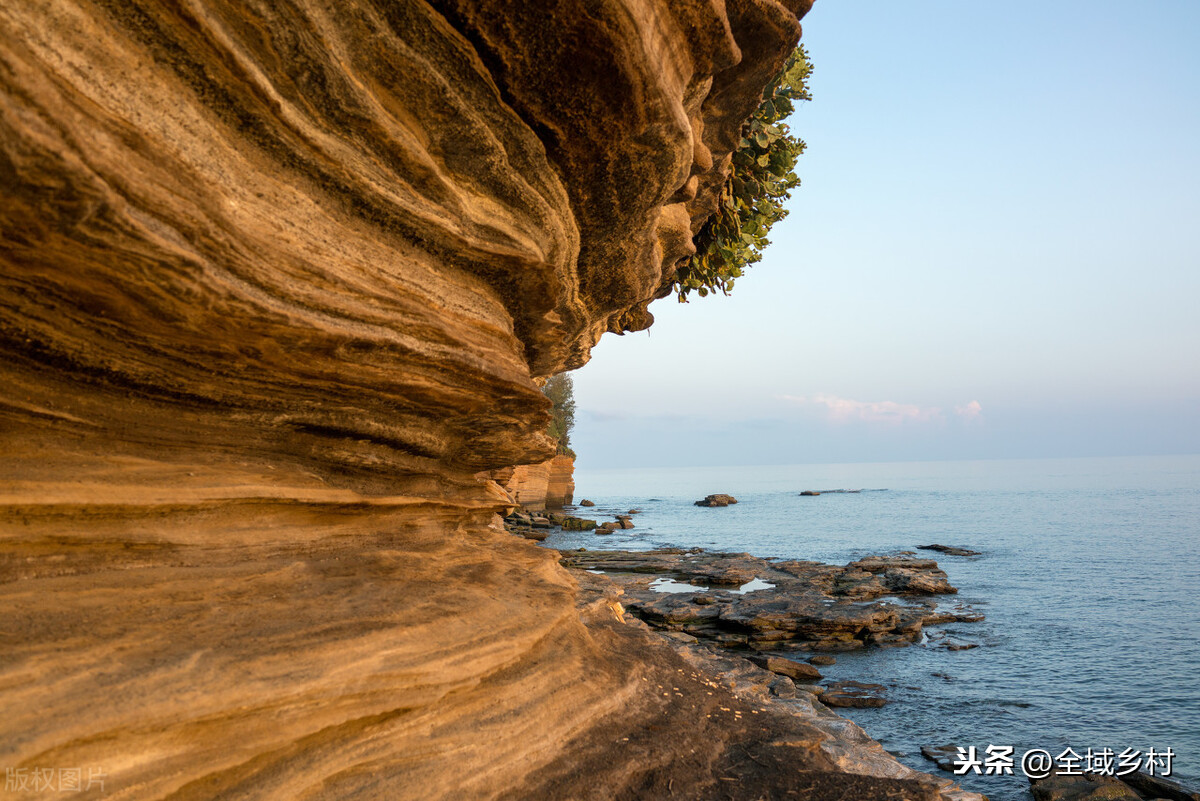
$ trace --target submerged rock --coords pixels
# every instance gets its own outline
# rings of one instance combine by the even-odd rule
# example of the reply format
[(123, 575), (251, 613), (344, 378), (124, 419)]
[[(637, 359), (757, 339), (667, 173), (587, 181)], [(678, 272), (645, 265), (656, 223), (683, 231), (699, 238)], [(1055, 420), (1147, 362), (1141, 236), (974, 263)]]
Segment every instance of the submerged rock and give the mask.
[(926, 758), (936, 763), (939, 769), (950, 772), (953, 772), (957, 763), (959, 747), (955, 744), (948, 744), (940, 746), (922, 746), (920, 750), (922, 755)]
[(874, 708), (881, 707), (887, 704), (888, 700), (884, 695), (886, 688), (882, 685), (849, 681), (828, 683), (825, 686), (825, 691), (821, 696), (821, 702), (828, 706), (837, 707)]
[(981, 552), (959, 547), (936, 544), (917, 546), (920, 550), (930, 550), (945, 553), (949, 555), (968, 556), (981, 555)]

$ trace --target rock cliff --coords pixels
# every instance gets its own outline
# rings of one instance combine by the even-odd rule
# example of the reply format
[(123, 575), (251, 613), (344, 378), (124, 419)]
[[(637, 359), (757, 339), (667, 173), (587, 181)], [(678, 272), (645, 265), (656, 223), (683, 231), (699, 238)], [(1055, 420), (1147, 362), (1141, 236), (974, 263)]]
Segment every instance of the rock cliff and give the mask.
[[(516, 4), (482, 0), (358, 0), (351, 4), (209, 0), (20, 0), (0, 6), (0, 508), (1, 762), (26, 778), (80, 768), (88, 798), (260, 798), (623, 797), (654, 787), (704, 798), (731, 776), (762, 776), (729, 793), (756, 796), (764, 781), (829, 798), (815, 787), (860, 787), (807, 746), (795, 723), (716, 725), (701, 704), (669, 704), (657, 687), (683, 666), (626, 625), (613, 598), (589, 598), (548, 553), (489, 527), (505, 500), (477, 473), (549, 459), (547, 402), (533, 379), (582, 364), (602, 333), (641, 329), (713, 202), (741, 123), (796, 41), (805, 0), (553, 0)], [(928, 797), (913, 784), (866, 783), (851, 797)], [(665, 737), (631, 752), (622, 745), (652, 722)], [(788, 771), (759, 769), (784, 753)]]
[(516, 505), (532, 510), (559, 509), (572, 502), (574, 491), (574, 457), (560, 454), (547, 461), (531, 465), (522, 465), (493, 472), (489, 474), (508, 494)]

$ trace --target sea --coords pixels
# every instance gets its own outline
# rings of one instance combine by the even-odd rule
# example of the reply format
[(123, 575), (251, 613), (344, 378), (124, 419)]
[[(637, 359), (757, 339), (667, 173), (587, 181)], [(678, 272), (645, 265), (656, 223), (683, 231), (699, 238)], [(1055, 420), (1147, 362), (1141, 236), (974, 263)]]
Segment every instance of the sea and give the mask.
[[(594, 470), (577, 470), (575, 497), (597, 503), (585, 516), (600, 518), (636, 507), (635, 528), (610, 535), (556, 531), (544, 543), (547, 547), (632, 550), (676, 546), (841, 564), (872, 554), (890, 554), (934, 543), (979, 550), (978, 557), (919, 552), (938, 561), (960, 593), (956, 598), (986, 615), (984, 623), (954, 623), (939, 628), (980, 647), (951, 652), (932, 643), (839, 653), (836, 664), (821, 669), (829, 680), (852, 679), (886, 685), (890, 703), (881, 709), (840, 709), (904, 763), (921, 770), (938, 772), (920, 753), (921, 746), (975, 746), (981, 761), (988, 749), (1013, 748), (1013, 775), (966, 774), (959, 783), (996, 801), (1027, 801), (1031, 797), (1020, 761), (1027, 752), (1123, 754), (1125, 766), (1154, 757), (1160, 774), (1169, 751), (1173, 779), (1200, 788), (1200, 457), (1186, 456)], [(729, 493), (740, 502), (725, 508), (701, 508), (692, 503), (710, 493)], [(801, 491), (863, 490), (801, 497)]]

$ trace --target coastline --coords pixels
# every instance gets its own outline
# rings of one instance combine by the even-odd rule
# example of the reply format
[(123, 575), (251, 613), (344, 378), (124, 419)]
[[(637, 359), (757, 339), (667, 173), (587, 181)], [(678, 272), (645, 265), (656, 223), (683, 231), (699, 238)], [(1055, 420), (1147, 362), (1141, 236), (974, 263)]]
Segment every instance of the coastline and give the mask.
[[(881, 706), (887, 699), (859, 690), (873, 685), (840, 682), (823, 687), (818, 669), (796, 660), (811, 655), (820, 665), (834, 661), (830, 655), (857, 648), (902, 645), (921, 639), (923, 626), (950, 621), (979, 621), (983, 616), (960, 605), (950, 612), (935, 599), (956, 593), (934, 560), (913, 558), (911, 554), (867, 559), (841, 567), (814, 562), (761, 559), (744, 553), (714, 553), (703, 549), (661, 548), (644, 551), (557, 549), (562, 563), (580, 585), (581, 609), (605, 607), (615, 620), (639, 631), (676, 653), (709, 688), (726, 690), (755, 716), (767, 713), (789, 717), (809, 732), (804, 745), (830, 761), (838, 773), (881, 780), (912, 782), (931, 797), (954, 801), (986, 801), (983, 795), (964, 790), (952, 780), (903, 765), (860, 726), (836, 713), (831, 706)], [(549, 526), (570, 525), (581, 518), (551, 512), (515, 513), (507, 522), (512, 533), (543, 541)], [(689, 698), (674, 684), (668, 691), (686, 705)], [(614, 515), (629, 529), (631, 515)], [(732, 722), (742, 724), (744, 715), (738, 712)]]
[[(1197, 712), (1194, 696), (1181, 694), (1172, 678), (1196, 659), (1196, 641), (1177, 634), (1194, 630), (1193, 601), (1184, 584), (1160, 579), (1195, 574), (1196, 558), (1187, 547), (1200, 501), (1194, 490), (1200, 464), (1196, 457), (1160, 457), (792, 466), (583, 471), (578, 486), (599, 505), (574, 513), (599, 518), (637, 506), (636, 529), (599, 537), (587, 531), (551, 535), (545, 545), (642, 551), (675, 545), (838, 564), (941, 542), (983, 552), (977, 556), (933, 553), (962, 591), (957, 597), (988, 613), (983, 624), (944, 626), (951, 635), (978, 642), (983, 647), (950, 654), (938, 646), (844, 652), (825, 676), (881, 683), (893, 689), (893, 702), (882, 708), (838, 710), (866, 729), (903, 763), (917, 770), (938, 771), (921, 753), (922, 746), (975, 745), (981, 753), (990, 744), (1015, 746), (1019, 755), (1031, 749), (1086, 752), (1090, 748), (1175, 750), (1171, 780), (1196, 788), (1194, 722)], [(1014, 777), (969, 776), (960, 780), (966, 789), (1005, 801), (1030, 799), (1030, 783), (1019, 770)], [(797, 497), (801, 489), (831, 486), (889, 488), (888, 492)], [(742, 502), (725, 508), (696, 508), (692, 501), (715, 489), (728, 490)], [(1113, 564), (1137, 565), (1114, 573)], [(1162, 617), (1153, 610), (1178, 610)]]

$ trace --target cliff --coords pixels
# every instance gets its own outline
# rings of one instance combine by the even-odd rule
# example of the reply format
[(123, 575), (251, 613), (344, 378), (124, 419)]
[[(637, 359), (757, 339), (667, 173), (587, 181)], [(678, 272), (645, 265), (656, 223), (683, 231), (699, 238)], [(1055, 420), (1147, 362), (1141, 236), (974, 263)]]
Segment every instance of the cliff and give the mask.
[[(741, 122), (797, 40), (805, 0), (570, 0), (516, 4), (475, 0), (243, 3), (230, 0), (18, 0), (0, 7), (0, 445), (1, 764), (22, 771), (82, 769), (87, 798), (260, 798), (621, 797), (654, 785), (702, 798), (725, 776), (752, 775), (774, 737), (790, 768), (761, 780), (797, 788), (851, 784), (789, 724), (715, 726), (700, 706), (667, 705), (656, 688), (682, 667), (624, 624), (615, 600), (583, 591), (550, 554), (489, 526), (507, 501), (477, 473), (549, 459), (547, 402), (533, 379), (582, 364), (602, 333), (641, 329), (712, 205)], [(628, 752), (620, 744), (653, 721), (668, 741)], [(883, 782), (854, 797), (920, 797), (923, 791)], [(567, 769), (585, 756), (589, 775)]]
[(516, 505), (532, 510), (559, 509), (572, 502), (574, 491), (574, 457), (559, 454), (547, 461), (529, 465), (521, 465), (492, 472), (489, 476), (498, 483)]

